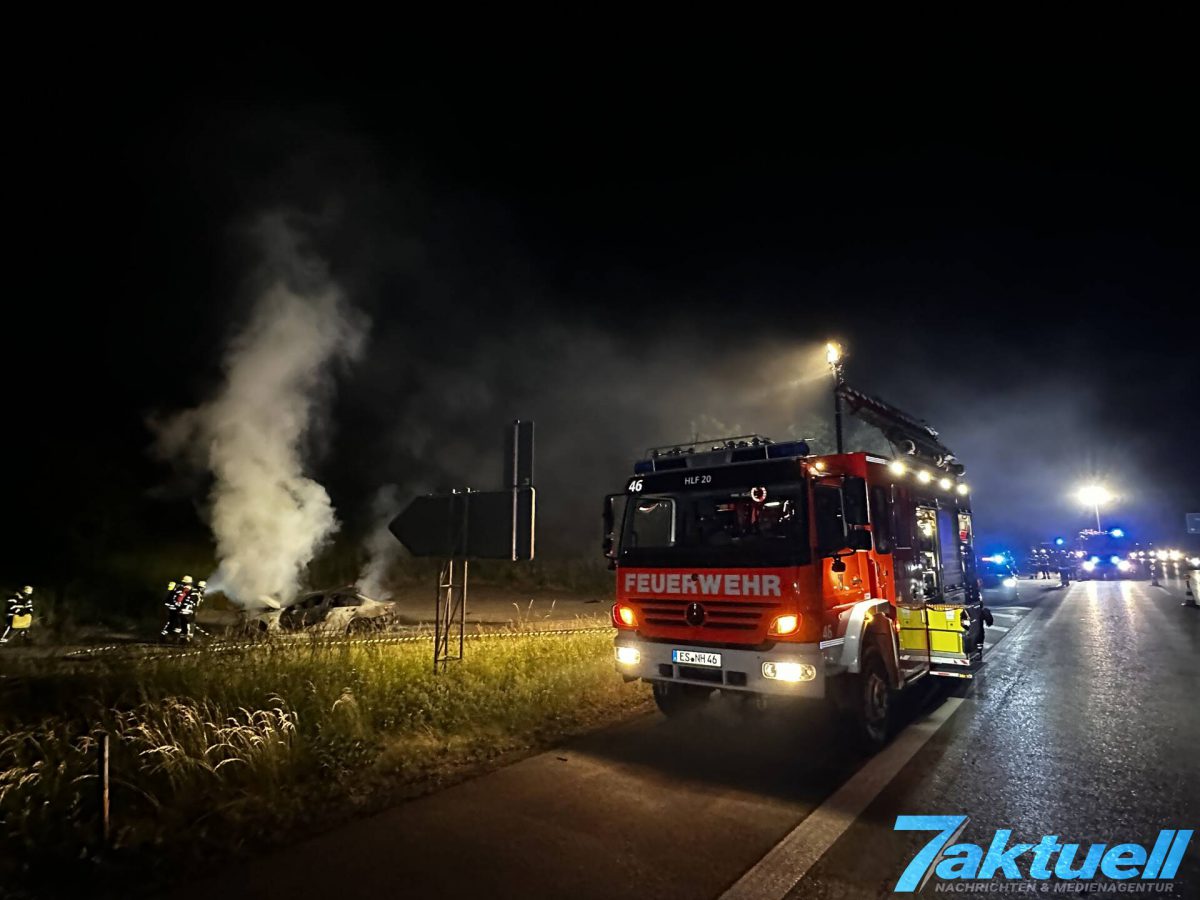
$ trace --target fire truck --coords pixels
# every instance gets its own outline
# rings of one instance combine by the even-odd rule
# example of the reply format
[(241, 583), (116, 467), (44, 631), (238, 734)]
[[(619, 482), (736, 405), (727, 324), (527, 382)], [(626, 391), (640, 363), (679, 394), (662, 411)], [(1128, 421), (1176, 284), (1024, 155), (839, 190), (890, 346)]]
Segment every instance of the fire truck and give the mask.
[(758, 434), (651, 449), (635, 466), (623, 492), (606, 497), (604, 549), (616, 574), (615, 665), (625, 680), (648, 680), (660, 711), (672, 717), (706, 704), (715, 690), (758, 704), (776, 697), (830, 701), (859, 738), (874, 749), (888, 740), (895, 697), (931, 676), (956, 679), (961, 687), (981, 669), (985, 625), (990, 624), (976, 577), (972, 517), (963, 468), (930, 427), (882, 401), (840, 384), (837, 389), (854, 414), (882, 430), (896, 452), (889, 458), (861, 452), (814, 455), (805, 441), (775, 442)]

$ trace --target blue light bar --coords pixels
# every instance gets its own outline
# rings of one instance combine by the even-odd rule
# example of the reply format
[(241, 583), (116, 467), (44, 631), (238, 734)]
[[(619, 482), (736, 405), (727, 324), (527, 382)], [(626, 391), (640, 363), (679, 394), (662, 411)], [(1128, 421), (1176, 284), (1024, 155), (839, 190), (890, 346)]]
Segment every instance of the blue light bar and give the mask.
[(799, 457), (809, 455), (810, 451), (809, 445), (805, 441), (797, 440), (768, 445), (767, 448), (767, 457), (773, 459), (778, 458)]
[(1125, 533), (1123, 529), (1118, 528), (1114, 528), (1110, 531), (1110, 535), (1115, 538), (1121, 538), (1125, 537)]

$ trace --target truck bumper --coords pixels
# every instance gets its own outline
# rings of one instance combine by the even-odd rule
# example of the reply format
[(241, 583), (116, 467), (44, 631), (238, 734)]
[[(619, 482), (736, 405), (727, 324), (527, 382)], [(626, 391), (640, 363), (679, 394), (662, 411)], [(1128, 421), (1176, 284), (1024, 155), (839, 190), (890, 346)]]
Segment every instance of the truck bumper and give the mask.
[[(825, 697), (825, 668), (823, 654), (818, 644), (779, 644), (769, 650), (742, 650), (645, 641), (632, 634), (619, 634), (614, 641), (615, 669), (629, 680), (637, 679), (707, 686), (724, 690), (802, 698), (819, 699)], [(720, 667), (692, 665), (676, 661), (672, 653), (677, 651), (720, 654)], [(780, 675), (797, 677), (801, 680), (786, 680)], [(625, 648), (625, 661), (621, 661), (621, 648)], [(768, 677), (767, 673), (773, 671), (777, 677)]]

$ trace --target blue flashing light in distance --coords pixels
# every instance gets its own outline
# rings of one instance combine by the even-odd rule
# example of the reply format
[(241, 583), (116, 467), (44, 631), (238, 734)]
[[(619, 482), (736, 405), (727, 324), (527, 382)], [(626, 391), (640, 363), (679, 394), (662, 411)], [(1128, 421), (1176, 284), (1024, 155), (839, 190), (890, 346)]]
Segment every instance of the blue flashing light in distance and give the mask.
[(1099, 563), (1100, 561), (1100, 557), (1094, 555), (1090, 557), (1090, 561), (1095, 564)]
[(1121, 561), (1121, 557), (1117, 555), (1110, 556), (1110, 562), (1114, 565), (1118, 565)]
[(1118, 528), (1114, 528), (1110, 531), (1110, 535), (1115, 538), (1121, 538), (1125, 537), (1125, 533), (1123, 529)]
[(1060, 537), (1056, 537), (1054, 541), (1056, 546), (1064, 546), (1065, 542), (1064, 538)]

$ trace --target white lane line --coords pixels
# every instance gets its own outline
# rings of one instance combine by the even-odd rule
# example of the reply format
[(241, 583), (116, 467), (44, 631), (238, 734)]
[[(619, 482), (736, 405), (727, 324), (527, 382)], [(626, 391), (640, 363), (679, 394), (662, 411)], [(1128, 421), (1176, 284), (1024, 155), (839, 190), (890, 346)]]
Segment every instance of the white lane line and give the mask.
[(993, 625), (987, 627), (987, 631), (994, 631), (1002, 633), (1008, 632), (1010, 630), (1010, 626)]
[(723, 894), (719, 900), (782, 900), (876, 797), (963, 703), (961, 698), (948, 698), (931, 714), (910, 724), (902, 733), (829, 797)]

